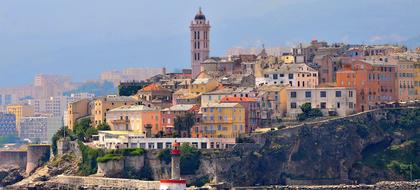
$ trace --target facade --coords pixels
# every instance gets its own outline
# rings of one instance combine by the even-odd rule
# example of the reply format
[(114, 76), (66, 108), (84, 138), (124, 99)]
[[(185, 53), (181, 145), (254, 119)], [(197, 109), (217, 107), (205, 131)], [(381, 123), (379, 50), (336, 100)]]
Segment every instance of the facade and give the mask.
[(241, 104), (237, 103), (213, 103), (215, 104), (204, 105), (201, 107), (201, 111), (202, 116), (201, 120), (201, 125), (193, 128), (193, 136), (208, 137), (213, 137), (233, 138), (237, 137), (241, 134), (245, 133), (245, 109)]
[(207, 105), (213, 103), (220, 103), (223, 98), (229, 96), (230, 96), (233, 94), (234, 90), (233, 88), (223, 88), (209, 92), (203, 93), (201, 96), (201, 105)]
[(286, 91), (286, 87), (279, 85), (265, 85), (263, 86), (258, 88), (258, 93), (256, 96), (258, 104), (259, 104), (261, 121), (267, 123), (265, 122), (270, 122), (274, 120), (280, 119), (286, 115), (287, 97)]
[(398, 59), (397, 57), (397, 85), (396, 89), (398, 90), (397, 95), (397, 100), (401, 102), (404, 102), (413, 100), (417, 99), (416, 89), (415, 85), (416, 77), (415, 62), (407, 60), (407, 59), (399, 57)]
[(144, 134), (139, 133), (135, 132), (123, 131), (99, 131), (98, 140), (93, 142), (98, 148), (113, 149), (136, 148), (143, 148), (147, 150), (156, 149), (162, 149), (171, 148), (173, 142), (175, 141), (181, 143), (188, 143), (193, 146), (199, 149), (225, 149), (232, 146), (236, 143), (234, 138), (146, 138)]
[(168, 89), (164, 88), (159, 85), (155, 83), (153, 83), (141, 89), (137, 92), (136, 97), (139, 100), (144, 100), (150, 102), (154, 103), (153, 104), (162, 108), (168, 107), (171, 105), (172, 101), (172, 91)]
[(193, 21), (191, 21), (190, 29), (191, 33), (191, 56), (192, 76), (193, 78), (197, 77), (197, 76), (200, 72), (201, 68), (200, 67), (201, 62), (202, 62), (208, 58), (209, 58), (210, 34), (210, 25), (204, 14), (202, 13), (201, 8), (200, 8)]
[(84, 99), (77, 101), (69, 103), (68, 102), (67, 110), (66, 112), (67, 116), (64, 121), (65, 121), (65, 126), (66, 126), (71, 130), (72, 130), (78, 119), (89, 116), (90, 114), (91, 109), (89, 105), (90, 101), (89, 99)]
[(395, 64), (388, 61), (388, 59), (382, 58), (378, 58), (375, 60), (354, 60), (347, 64), (343, 64), (343, 69), (337, 72), (337, 86), (355, 88), (356, 92), (356, 111), (359, 112), (376, 108), (380, 103), (393, 102), (397, 100), (396, 93), (397, 93), (396, 84), (397, 69)]
[(143, 105), (128, 105), (126, 106), (122, 106), (111, 110), (107, 112), (106, 119), (107, 122), (110, 126), (112, 130), (119, 131), (134, 131), (142, 134), (146, 134), (146, 125), (151, 125), (151, 130), (153, 136), (164, 130), (161, 125), (162, 118), (161, 120), (161, 114), (160, 109), (155, 108)]
[(260, 113), (260, 109), (256, 98), (227, 96), (222, 98), (221, 103), (238, 103), (242, 105), (244, 107), (245, 111), (245, 131), (246, 133), (250, 133), (259, 127), (260, 127), (260, 117), (261, 119)]
[(23, 140), (29, 139), (32, 143), (44, 143), (49, 141), (48, 136), (48, 118), (46, 117), (22, 117), (21, 120), (21, 131), (20, 138)]
[(291, 88), (287, 89), (287, 116), (292, 117), (297, 117), (298, 113), (302, 113), (300, 106), (306, 103), (310, 103), (313, 108), (319, 108), (325, 116), (331, 114), (336, 114), (340, 116), (344, 116), (349, 115), (355, 113), (356, 93), (355, 88), (339, 87), (319, 87), (317, 88)]
[(17, 134), (16, 123), (16, 118), (14, 114), (6, 113), (1, 113), (0, 111), (0, 136), (15, 135)]
[(281, 62), (285, 63), (286, 64), (296, 63), (295, 62), (294, 56), (290, 53), (283, 53), (283, 54), (280, 58)]
[(199, 94), (201, 95), (202, 93), (209, 92), (214, 90), (220, 86), (220, 83), (216, 80), (212, 78), (203, 72), (201, 73), (200, 73), (190, 86), (189, 89), (189, 93), (194, 94)]
[(31, 105), (26, 104), (23, 104), (19, 105), (11, 105), (7, 106), (7, 112), (15, 115), (16, 121), (16, 127), (19, 137), (21, 133), (20, 126), (21, 118), (24, 117), (29, 117), (34, 115), (34, 107)]
[(38, 99), (30, 100), (29, 103), (34, 106), (34, 109), (35, 113), (50, 113), (54, 115), (54, 117), (62, 117), (64, 114), (64, 112), (67, 108), (69, 97), (65, 96), (54, 96), (56, 97), (52, 97), (43, 99)]
[(320, 84), (331, 83), (336, 83), (336, 72), (341, 69), (341, 61), (339, 57), (330, 55), (326, 55), (319, 58), (315, 57), (314, 61), (315, 63), (319, 68), (318, 67), (319, 82)]
[[(162, 118), (162, 126), (166, 135), (171, 134), (173, 133), (174, 129), (175, 122), (175, 118), (184, 116), (188, 113), (192, 113), (195, 118), (199, 110), (199, 106), (198, 105), (186, 104), (178, 104), (162, 110), (161, 112)], [(181, 134), (180, 134), (182, 136), (186, 136)]]
[(292, 87), (314, 87), (318, 85), (318, 72), (314, 69), (303, 63), (298, 64), (284, 64), (277, 68), (272, 68), (263, 70), (263, 77), (256, 77), (256, 86), (269, 85), (288, 85)]
[(139, 103), (135, 99), (130, 97), (116, 96), (108, 95), (110, 96), (102, 97), (98, 98), (94, 100), (94, 105), (93, 103), (91, 114), (93, 115), (92, 120), (93, 118), (93, 122), (92, 122), (95, 127), (100, 124), (103, 123), (107, 123), (106, 119), (106, 115), (109, 110), (123, 106), (132, 105)]

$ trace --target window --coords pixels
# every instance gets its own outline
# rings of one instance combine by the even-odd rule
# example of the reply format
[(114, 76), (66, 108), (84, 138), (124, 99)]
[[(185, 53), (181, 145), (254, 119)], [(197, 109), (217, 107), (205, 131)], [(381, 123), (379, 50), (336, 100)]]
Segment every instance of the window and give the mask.
[(341, 91), (336, 91), (336, 97), (341, 97)]
[(278, 75), (277, 74), (273, 74), (273, 79), (278, 79)]
[(321, 102), (320, 105), (321, 109), (326, 109), (326, 102)]
[(214, 108), (210, 108), (210, 112), (214, 112)]
[(293, 79), (293, 74), (289, 74), (288, 77), (289, 79)]
[(296, 98), (297, 96), (296, 92), (291, 92), (291, 98)]
[(320, 91), (320, 97), (326, 97), (326, 91)]
[(222, 126), (220, 125), (218, 125), (218, 130), (221, 131), (222, 130)]
[(308, 98), (312, 97), (311, 96), (311, 91), (306, 91), (305, 93), (305, 97)]
[(349, 102), (349, 108), (352, 109), (354, 108), (353, 102)]
[(340, 108), (340, 102), (337, 102), (337, 108)]
[(349, 97), (353, 97), (353, 91), (349, 91)]
[(297, 104), (294, 102), (293, 101), (290, 105), (290, 106), (292, 109), (296, 109), (297, 108)]

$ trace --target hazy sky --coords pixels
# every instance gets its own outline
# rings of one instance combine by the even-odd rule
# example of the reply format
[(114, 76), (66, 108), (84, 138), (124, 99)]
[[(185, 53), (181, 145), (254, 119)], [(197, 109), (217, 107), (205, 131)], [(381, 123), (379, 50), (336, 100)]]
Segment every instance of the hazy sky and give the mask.
[(31, 83), (34, 75), (38, 73), (71, 75), (77, 81), (96, 79), (101, 71), (131, 67), (153, 67), (164, 66), (169, 69), (189, 67), (190, 63), (189, 46), (189, 25), (200, 5), (211, 24), (211, 56), (224, 55), (227, 48), (234, 47), (260, 47), (263, 42), (267, 47), (290, 45), (300, 41), (306, 42), (314, 38), (331, 42), (367, 43), (398, 42), (420, 37), (420, 0), (280, 0), (276, 1), (266, 0), (154, 0), (150, 1), (128, 0), (0, 0), (0, 86), (9, 86)]

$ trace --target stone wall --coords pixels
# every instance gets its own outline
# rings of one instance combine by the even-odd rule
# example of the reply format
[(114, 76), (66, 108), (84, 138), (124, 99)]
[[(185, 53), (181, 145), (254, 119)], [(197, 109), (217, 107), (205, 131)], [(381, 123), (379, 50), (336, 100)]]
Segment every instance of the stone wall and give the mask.
[(96, 177), (91, 177), (69, 176), (64, 176), (60, 175), (51, 180), (48, 183), (54, 184), (62, 189), (67, 189), (64, 187), (71, 187), (68, 185), (74, 185), (69, 189), (80, 189), (80, 187), (84, 187), (86, 189), (102, 189), (125, 190), (158, 190), (160, 185), (160, 181), (147, 181), (127, 179), (110, 178)]
[(121, 160), (110, 160), (106, 162), (98, 162), (98, 164), (97, 175), (101, 176), (112, 177), (122, 177), (124, 172), (124, 161), (123, 159)]
[(420, 189), (420, 182), (406, 182), (400, 181), (402, 182), (381, 182), (371, 185), (340, 185), (318, 186), (263, 186), (257, 187), (259, 186), (251, 187), (234, 187), (230, 189), (234, 190), (379, 190), (377, 189), (384, 190), (416, 190)]
[(139, 156), (125, 156), (124, 159), (120, 160), (110, 160), (106, 162), (98, 162), (98, 169), (97, 174), (98, 176), (115, 177), (123, 177), (125, 172), (129, 171), (133, 172), (137, 172), (143, 169), (145, 160), (143, 155)]
[(30, 174), (32, 172), (37, 168), (45, 163), (49, 161), (50, 157), (51, 150), (51, 146), (49, 145), (28, 145), (27, 150), (27, 156), (26, 173)]
[(26, 168), (27, 158), (27, 152), (25, 151), (18, 151), (7, 150), (3, 151), (0, 151), (0, 168), (19, 167), (17, 168), (24, 169)]

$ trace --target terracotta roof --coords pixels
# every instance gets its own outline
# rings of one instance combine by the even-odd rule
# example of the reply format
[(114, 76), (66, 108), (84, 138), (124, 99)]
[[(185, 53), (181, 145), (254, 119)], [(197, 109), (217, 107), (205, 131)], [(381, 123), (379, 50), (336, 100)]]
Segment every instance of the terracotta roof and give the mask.
[(252, 102), (256, 101), (256, 98), (244, 97), (240, 97), (226, 96), (228, 97), (223, 97), (221, 100), (221, 102)]
[(159, 85), (155, 83), (151, 84), (147, 86), (140, 90), (143, 91), (153, 91), (165, 89)]

